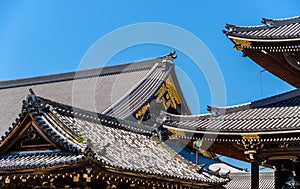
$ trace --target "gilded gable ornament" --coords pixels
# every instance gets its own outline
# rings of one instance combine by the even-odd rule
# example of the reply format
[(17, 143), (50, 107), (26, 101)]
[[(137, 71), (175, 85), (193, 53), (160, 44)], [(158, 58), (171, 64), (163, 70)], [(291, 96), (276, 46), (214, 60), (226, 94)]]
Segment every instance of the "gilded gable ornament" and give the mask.
[[(169, 75), (165, 81), (154, 95), (153, 98), (154, 98), (156, 103), (158, 104), (162, 104), (164, 108), (165, 112), (166, 111), (170, 108), (175, 109), (173, 110), (179, 111), (178, 109), (178, 105), (181, 105), (181, 101), (177, 91), (173, 80), (171, 75)], [(142, 122), (147, 120), (151, 118), (150, 112), (151, 102), (147, 102), (147, 103), (143, 105), (140, 109), (136, 111), (133, 115), (136, 120), (138, 120), (138, 123), (142, 123)]]
[(182, 104), (179, 96), (176, 90), (174, 82), (171, 75), (170, 74), (164, 83), (163, 83), (161, 87), (155, 95), (157, 104), (158, 103), (162, 103), (165, 109), (166, 110), (167, 110), (171, 107), (176, 110), (178, 105)]

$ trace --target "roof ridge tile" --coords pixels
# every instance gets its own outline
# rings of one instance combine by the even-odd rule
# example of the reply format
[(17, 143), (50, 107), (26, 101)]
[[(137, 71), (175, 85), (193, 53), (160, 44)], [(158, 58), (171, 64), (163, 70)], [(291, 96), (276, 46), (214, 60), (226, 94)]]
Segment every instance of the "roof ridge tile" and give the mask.
[(88, 78), (110, 75), (122, 73), (132, 72), (146, 70), (151, 69), (156, 62), (155, 60), (159, 60), (163, 58), (164, 57), (159, 57), (157, 58), (147, 59), (139, 61), (122, 64), (120, 64), (109, 66), (102, 67), (98, 68), (94, 68), (82, 70), (73, 71), (69, 72), (53, 74), (24, 78), (8, 80), (0, 81), (0, 89), (12, 88), (17, 87), (42, 84), (57, 82), (72, 80)]
[[(299, 32), (293, 32), (292, 33), (293, 29), (298, 29), (298, 25), (300, 22), (300, 16), (294, 16), (296, 17), (278, 19), (262, 18), (262, 22), (261, 20), (262, 25), (248, 26), (239, 26), (232, 24), (226, 24), (225, 28), (227, 28), (227, 30), (223, 30), (224, 33), (230, 37), (235, 38), (233, 37), (238, 37), (252, 39), (277, 39), (292, 38), (296, 38), (300, 36)], [(287, 30), (285, 26), (290, 26)], [(254, 31), (259, 31), (258, 33)]]
[(256, 108), (265, 107), (265, 106), (280, 102), (286, 100), (291, 99), (298, 96), (300, 97), (300, 88), (296, 89), (294, 89), (294, 90), (279, 94), (262, 99), (255, 101), (251, 102), (250, 107), (252, 108)]

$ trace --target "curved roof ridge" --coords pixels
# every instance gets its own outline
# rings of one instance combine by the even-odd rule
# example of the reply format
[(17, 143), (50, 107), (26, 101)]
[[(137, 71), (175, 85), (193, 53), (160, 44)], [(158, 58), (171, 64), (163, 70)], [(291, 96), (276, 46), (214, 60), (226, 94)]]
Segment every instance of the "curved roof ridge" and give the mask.
[(243, 32), (249, 32), (254, 30), (267, 29), (267, 26), (262, 24), (261, 25), (245, 26), (240, 26), (233, 24), (226, 23), (225, 28), (228, 30), (221, 30), (227, 35), (236, 35), (236, 33)]
[[(267, 25), (266, 27), (266, 22), (269, 21), (276, 22), (277, 24), (273, 27), (278, 27), (284, 25), (291, 24), (295, 23), (300, 22), (300, 16), (293, 16), (295, 17), (281, 18), (276, 19), (270, 18), (262, 18), (261, 24), (259, 25), (255, 25), (243, 26), (232, 24), (226, 23), (225, 27), (230, 30), (230, 28), (234, 28), (237, 29), (233, 31), (237, 32), (250, 31), (246, 29), (248, 29), (252, 30), (253, 29), (268, 29)], [(227, 32), (232, 32), (230, 31), (224, 31)]]
[(155, 128), (149, 127), (142, 124), (138, 124), (130, 121), (112, 117), (108, 115), (104, 115), (99, 113), (74, 107), (54, 101), (38, 96), (38, 98), (44, 101), (43, 105), (48, 104), (50, 104), (57, 113), (58, 114), (65, 115), (69, 115), (78, 117), (82, 119), (93, 121), (100, 122), (107, 126), (107, 125), (116, 126), (121, 129), (124, 130), (133, 132), (141, 134), (151, 134), (151, 132), (156, 129)]
[(234, 110), (242, 108), (248, 108), (248, 106), (249, 106), (251, 102), (247, 102), (245, 103), (232, 105), (224, 106), (208, 106), (208, 108), (212, 108), (223, 109), (230, 110)]
[(226, 23), (225, 28), (226, 28), (230, 31), (222, 30), (225, 32), (231, 32), (231, 31), (231, 29), (235, 29), (233, 30), (232, 31), (238, 32), (243, 31), (249, 31), (246, 29), (259, 29), (263, 27), (265, 27), (265, 25), (263, 24), (259, 25), (255, 25), (243, 26), (227, 23)]
[(290, 38), (294, 40), (297, 40), (300, 34), (295, 31), (298, 31), (300, 26), (300, 16), (293, 16), (295, 17), (276, 19), (266, 18), (262, 18), (261, 25), (251, 26), (239, 26), (232, 24), (226, 24), (226, 26), (227, 30), (223, 30), (223, 31), (229, 38), (233, 37), (231, 38), (237, 37), (236, 40), (242, 40), (244, 39), (239, 39), (238, 37), (245, 38), (254, 40), (263, 39), (273, 40), (278, 39), (276, 40), (282, 41), (283, 38)]
[(295, 97), (300, 96), (300, 88), (297, 88), (297, 89), (283, 93), (272, 96), (259, 100), (251, 102), (250, 108), (258, 108), (262, 107), (275, 103), (289, 99)]
[(195, 117), (199, 117), (200, 115), (200, 117), (204, 116), (202, 117), (207, 116), (211, 116), (211, 113), (204, 113), (192, 115), (177, 115), (164, 112), (165, 113), (174, 117), (183, 117), (181, 116), (187, 117), (191, 117), (191, 118)]
[(295, 23), (300, 21), (300, 16), (292, 16), (294, 17), (280, 18), (262, 18), (262, 23), (264, 24), (256, 25), (243, 26), (231, 24), (227, 23), (226, 26), (234, 26), (238, 28), (258, 28), (266, 25), (263, 23), (266, 21), (273, 21), (281, 24), (282, 25), (290, 24)]
[(87, 69), (61, 73), (43, 75), (41, 76), (34, 76), (32, 77), (15, 79), (0, 81), (0, 89), (12, 88), (17, 87), (33, 85), (43, 84), (56, 82), (74, 80), (86, 78), (96, 77), (108, 75), (117, 74), (123, 72), (133, 72), (135, 71), (151, 69), (156, 62), (154, 60), (164, 59), (162, 58), (169, 57), (176, 58), (173, 53), (169, 53), (169, 54), (161, 56), (156, 58), (146, 59), (138, 61), (121, 64), (96, 68)]
[(296, 15), (298, 16), (287, 17), (283, 18), (278, 18), (274, 19), (270, 18), (262, 18), (265, 19), (269, 19), (275, 21), (299, 21), (300, 20), (300, 16)]
[(232, 106), (218, 107), (208, 106), (208, 111), (210, 111), (211, 112), (207, 113), (192, 115), (178, 115), (172, 114), (165, 112), (161, 112), (161, 117), (169, 116), (170, 118), (181, 119), (185, 118), (189, 119), (193, 118), (193, 119), (197, 118), (199, 120), (207, 119), (213, 116), (218, 116), (222, 115), (236, 112), (249, 109), (250, 109), (251, 102), (246, 102), (248, 103), (233, 105)]
[(247, 103), (234, 105), (230, 106), (220, 107), (207, 106), (207, 110), (215, 117), (223, 115), (232, 113), (241, 111), (245, 110), (250, 109), (250, 107), (251, 103), (249, 102)]
[(212, 114), (210, 113), (201, 114), (193, 115), (177, 115), (169, 113), (162, 111), (159, 118), (156, 120), (159, 122), (176, 122), (187, 121), (196, 120), (196, 121), (200, 120), (204, 120), (208, 119), (212, 117)]

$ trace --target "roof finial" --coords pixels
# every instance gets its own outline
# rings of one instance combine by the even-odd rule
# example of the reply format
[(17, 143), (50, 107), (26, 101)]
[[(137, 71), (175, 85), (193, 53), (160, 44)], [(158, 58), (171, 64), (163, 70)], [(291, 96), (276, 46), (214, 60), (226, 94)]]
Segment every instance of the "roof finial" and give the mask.
[(36, 104), (37, 104), (37, 98), (35, 94), (31, 88), (29, 89), (30, 95), (29, 93), (26, 100), (28, 104), (33, 104), (31, 105)]
[(274, 23), (272, 19), (264, 18), (262, 18), (262, 23), (268, 27), (268, 28), (272, 28), (275, 27)]
[(229, 30), (224, 32), (226, 33), (227, 32), (236, 32), (236, 25), (232, 24), (228, 24), (228, 22), (225, 27), (226, 28)]
[(32, 88), (29, 88), (29, 92), (33, 95), (35, 95), (34, 90), (33, 92)]
[(176, 54), (176, 51), (172, 51), (174, 52), (170, 52), (167, 56), (170, 56), (174, 59), (178, 58), (176, 57), (178, 56), (174, 54)]
[(26, 104), (33, 107), (34, 109), (35, 107), (35, 111), (39, 114), (40, 110), (39, 107), (40, 109), (40, 104), (39, 104), (37, 96), (35, 94), (31, 88), (29, 90), (30, 94), (28, 94), (26, 100)]

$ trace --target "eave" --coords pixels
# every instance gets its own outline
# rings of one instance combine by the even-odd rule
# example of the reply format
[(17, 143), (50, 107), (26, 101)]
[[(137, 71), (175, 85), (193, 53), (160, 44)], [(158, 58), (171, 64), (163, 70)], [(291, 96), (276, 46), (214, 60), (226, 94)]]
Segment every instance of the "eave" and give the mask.
[(227, 34), (227, 37), (232, 40), (241, 40), (253, 42), (266, 42), (270, 43), (285, 42), (289, 42), (300, 41), (300, 37), (299, 36), (292, 38), (255, 38), (245, 37), (233, 34)]
[[(148, 174), (144, 172), (135, 172), (131, 170), (124, 170), (113, 167), (100, 163), (96, 160), (90, 159), (86, 159), (76, 163), (59, 165), (50, 167), (44, 167), (32, 169), (23, 169), (11, 171), (12, 170), (0, 171), (0, 182), (6, 182), (6, 179), (22, 182), (32, 182), (36, 180), (40, 181), (42, 180), (47, 181), (61, 179), (65, 180), (67, 182), (87, 182), (87, 183), (92, 182), (96, 180), (101, 180), (113, 182), (124, 182), (132, 184), (139, 188), (139, 187), (143, 188), (147, 186), (146, 188), (151, 187), (162, 187), (175, 188), (179, 187), (192, 188), (201, 188), (205, 187), (212, 188), (219, 188), (221, 189), (223, 185), (227, 183), (227, 181), (221, 182), (210, 182), (209, 180), (200, 182), (195, 180), (189, 179), (181, 179), (174, 177), (169, 177), (166, 175), (156, 175)], [(73, 177), (77, 177), (77, 181), (73, 181)], [(87, 179), (91, 179), (88, 181)]]
[[(66, 105), (36, 96), (31, 89), (30, 93), (24, 101), (22, 111), (22, 115), (7, 134), (3, 138), (3, 142), (4, 150), (1, 151), (0, 162), (0, 179), (6, 177), (5, 183), (9, 183), (9, 180), (19, 177), (19, 181), (25, 175), (29, 178), (35, 177), (43, 180), (45, 176), (52, 179), (59, 177), (62, 179), (74, 175), (81, 175), (82, 181), (89, 179), (85, 182), (98, 181), (98, 177), (105, 175), (103, 180), (114, 178), (122, 180), (122, 177), (130, 179), (134, 177), (135, 183), (157, 181), (153, 186), (161, 186), (162, 182), (175, 186), (200, 187), (213, 187), (220, 188), (229, 181), (228, 175), (220, 175), (209, 170), (203, 169), (187, 161), (182, 157), (171, 150), (154, 136), (153, 128), (134, 123), (93, 112), (76, 108), (72, 108)], [(39, 137), (47, 138), (55, 144), (54, 148), (43, 150), (34, 150), (28, 151), (24, 150), (19, 147), (25, 144), (33, 144), (24, 142), (28, 134), (21, 131), (36, 124), (35, 129), (42, 132)], [(86, 142), (74, 141), (78, 135), (87, 138)], [(77, 150), (72, 147), (68, 148), (75, 143), (82, 147), (81, 150)], [(86, 174), (90, 174), (88, 170), (93, 170), (94, 176), (87, 177)], [(12, 144), (16, 144), (13, 151), (10, 148)], [(93, 127), (93, 132), (88, 131)], [(55, 139), (60, 137), (59, 142)]]
[(225, 25), (228, 30), (223, 30), (227, 37), (235, 44), (234, 49), (243, 51), (243, 57), (247, 56), (259, 65), (270, 72), (291, 85), (297, 88), (300, 88), (300, 66), (297, 59), (297, 64), (295, 60), (288, 60), (286, 57), (298, 57), (300, 49), (300, 35), (299, 31), (300, 27), (300, 16), (284, 19), (262, 19), (263, 25), (255, 26), (237, 26), (230, 24)]
[(244, 38), (238, 37), (228, 36), (235, 45), (234, 48), (237, 50), (241, 50), (244, 52), (244, 56), (248, 56), (250, 58), (259, 65), (270, 72), (288, 83), (296, 88), (300, 88), (300, 70), (291, 65), (285, 58), (284, 53), (299, 53), (300, 49), (300, 38), (290, 39), (254, 39)]
[[(228, 130), (229, 131), (212, 130), (206, 129), (208, 130), (194, 130), (186, 128), (180, 128), (172, 126), (167, 125), (163, 125), (164, 128), (173, 130), (186, 132), (190, 133), (199, 134), (205, 135), (205, 134), (209, 135), (223, 137), (221, 136), (226, 136), (226, 138), (230, 137), (235, 140), (236, 136), (251, 135), (262, 135), (269, 136), (267, 135), (274, 137), (274, 135), (287, 134), (299, 134), (300, 132), (300, 130), (299, 129), (291, 130), (278, 130), (272, 131), (268, 130), (262, 131), (239, 131), (241, 132), (235, 131), (235, 132)], [(299, 139), (300, 141), (300, 136)]]

